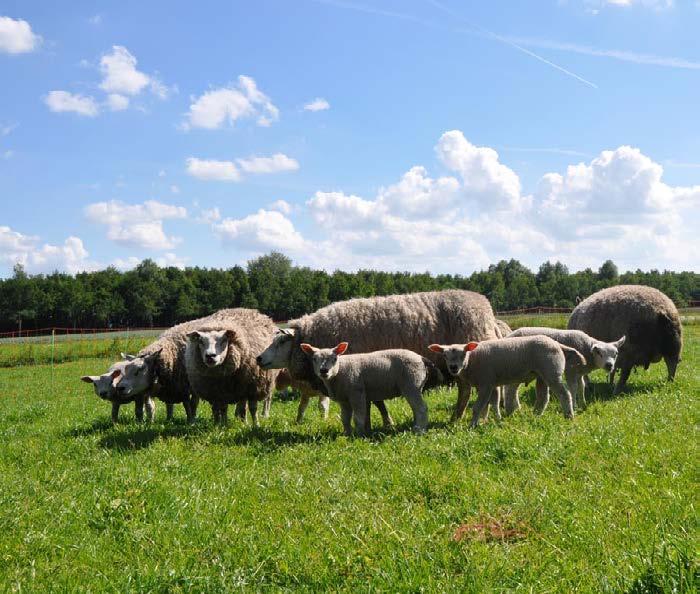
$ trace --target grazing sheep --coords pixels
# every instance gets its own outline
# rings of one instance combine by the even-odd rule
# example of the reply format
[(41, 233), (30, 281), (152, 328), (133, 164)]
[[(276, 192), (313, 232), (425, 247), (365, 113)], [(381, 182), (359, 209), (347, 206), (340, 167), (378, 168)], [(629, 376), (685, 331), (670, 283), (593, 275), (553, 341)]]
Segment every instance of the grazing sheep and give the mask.
[(154, 404), (150, 397), (142, 394), (129, 397), (120, 397), (116, 389), (116, 383), (118, 379), (122, 374), (126, 361), (114, 363), (105, 374), (97, 376), (82, 376), (81, 381), (93, 384), (94, 390), (97, 396), (112, 403), (112, 410), (111, 417), (113, 423), (117, 424), (120, 406), (133, 401), (135, 404), (135, 417), (138, 422), (143, 421), (144, 405), (146, 410), (146, 417), (149, 422), (153, 420), (154, 412)]
[(237, 415), (245, 419), (245, 403), (247, 402), (254, 426), (257, 426), (257, 401), (264, 401), (264, 416), (268, 417), (271, 398), (279, 371), (265, 371), (255, 363), (255, 355), (270, 342), (276, 330), (276, 326), (271, 319), (255, 310), (239, 308), (228, 310), (225, 318), (207, 320), (188, 332), (185, 354), (185, 362), (190, 385), (194, 396), (207, 400), (211, 404), (215, 423), (226, 423), (228, 404), (237, 403)]
[[(575, 407), (577, 403), (577, 398), (580, 393), (582, 403), (585, 407), (585, 388), (583, 376), (597, 369), (604, 369), (609, 373), (614, 368), (618, 355), (619, 350), (625, 342), (627, 337), (623, 336), (614, 342), (607, 342), (599, 341), (578, 330), (562, 330), (545, 327), (523, 327), (511, 333), (508, 337), (517, 337), (543, 335), (551, 338), (561, 344), (575, 349), (585, 358), (586, 364), (582, 366), (567, 366), (565, 373), (568, 387), (572, 394)], [(505, 404), (506, 414), (510, 414), (520, 406), (517, 394), (517, 385), (507, 387), (505, 391)], [(540, 407), (541, 403), (536, 404)]]
[(352, 433), (351, 418), (354, 418), (355, 428), (358, 434), (366, 435), (369, 429), (369, 402), (378, 402), (401, 395), (405, 397), (412, 409), (414, 418), (414, 431), (422, 433), (427, 429), (428, 419), (427, 405), (422, 397), (422, 390), (432, 369), (437, 371), (434, 364), (426, 358), (406, 349), (392, 349), (359, 354), (342, 356), (348, 348), (348, 342), (342, 342), (333, 348), (320, 349), (305, 343), (300, 344), (300, 349), (310, 357), (315, 374), (323, 383), (332, 399), (336, 400), (341, 406), (341, 416), (346, 436)]
[(650, 364), (664, 359), (667, 367), (669, 382), (674, 379), (682, 348), (682, 328), (678, 312), (672, 301), (660, 291), (651, 287), (635, 285), (619, 285), (596, 292), (580, 303), (573, 311), (568, 323), (568, 329), (578, 329), (599, 340), (609, 342), (626, 335), (626, 340), (619, 353), (612, 375), (620, 368), (620, 376), (615, 391), (616, 395), (624, 389), (632, 368), (640, 365), (647, 369)]
[[(298, 348), (302, 342), (317, 345), (330, 346), (336, 344), (340, 336), (349, 341), (353, 353), (365, 353), (379, 350), (401, 348), (418, 353), (425, 352), (431, 339), (446, 343), (497, 338), (496, 323), (490, 303), (480, 294), (462, 290), (441, 291), (356, 299), (335, 303), (303, 317), (289, 322), (289, 328), (279, 332), (271, 343), (257, 358), (259, 365), (266, 369), (287, 368), (297, 385), (303, 385), (306, 393), (323, 390), (322, 383), (315, 377), (310, 359)], [(470, 385), (457, 377), (460, 398), (468, 397)], [(309, 398), (300, 402), (299, 421)], [(439, 358), (431, 353), (430, 357), (435, 363)]]
[[(538, 394), (548, 386), (559, 396), (564, 416), (571, 419), (574, 415), (571, 394), (562, 379), (568, 357), (585, 365), (583, 357), (574, 349), (564, 346), (545, 336), (507, 338), (476, 343), (444, 345), (433, 344), (428, 347), (431, 351), (444, 354), (446, 363), (450, 373), (454, 376), (461, 376), (478, 389), (478, 398), (474, 406), (471, 427), (477, 427), (480, 416), (487, 403), (495, 397), (495, 415), (500, 421), (500, 413), (496, 387), (503, 385), (521, 383), (536, 378)], [(468, 402), (468, 398), (458, 401), (456, 411), (458, 418), (462, 416)], [(544, 399), (543, 408), (537, 412), (543, 411), (547, 403)]]
[(500, 319), (496, 319), (496, 333), (498, 338), (504, 338), (508, 336), (512, 331), (509, 325), (504, 321)]

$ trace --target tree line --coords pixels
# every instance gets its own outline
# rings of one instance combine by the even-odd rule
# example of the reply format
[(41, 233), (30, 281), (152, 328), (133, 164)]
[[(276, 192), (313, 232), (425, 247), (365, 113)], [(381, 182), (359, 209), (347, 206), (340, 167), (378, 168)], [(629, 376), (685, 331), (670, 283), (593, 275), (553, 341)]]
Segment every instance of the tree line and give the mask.
[(61, 273), (28, 275), (21, 265), (16, 265), (12, 276), (0, 281), (0, 331), (49, 327), (72, 327), (81, 328), (169, 326), (190, 319), (207, 315), (216, 310), (229, 307), (253, 307), (279, 321), (297, 317), (333, 302), (351, 298), (456, 288), (472, 290), (486, 295), (496, 311), (536, 306), (573, 307), (577, 301), (600, 289), (617, 284), (642, 284), (656, 287), (671, 297), (679, 307), (700, 299), (700, 273), (649, 270), (620, 273), (614, 263), (608, 259), (596, 272), (589, 268), (572, 274), (564, 264), (544, 262), (535, 274), (517, 260), (501, 261), (469, 276), (459, 275), (362, 270), (353, 273), (338, 271), (332, 273), (293, 265), (292, 260), (280, 253), (274, 252), (250, 261), (245, 267), (237, 266), (226, 269), (160, 267), (151, 260), (145, 260), (132, 270), (121, 272), (114, 268), (72, 275)]

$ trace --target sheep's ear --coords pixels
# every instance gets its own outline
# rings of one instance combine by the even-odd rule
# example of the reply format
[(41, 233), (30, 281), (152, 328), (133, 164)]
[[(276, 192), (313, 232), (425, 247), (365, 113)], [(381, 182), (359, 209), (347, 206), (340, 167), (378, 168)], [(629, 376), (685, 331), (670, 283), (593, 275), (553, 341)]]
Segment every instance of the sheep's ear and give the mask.
[(198, 339), (200, 335), (199, 331), (192, 331), (187, 333), (187, 338), (193, 340), (194, 340)]
[(289, 328), (280, 328), (279, 331), (282, 334), (292, 337), (294, 337), (295, 334), (293, 329)]
[(236, 330), (228, 329), (225, 334), (229, 342), (233, 342), (237, 339), (237, 335), (235, 331)]
[(84, 382), (89, 383), (93, 383), (99, 379), (99, 376), (83, 376), (79, 379)]
[(613, 343), (615, 347), (619, 348), (618, 349), (623, 346), (626, 341), (626, 335), (623, 335), (619, 340), (614, 343)]
[(125, 353), (121, 352), (120, 355), (123, 360), (130, 361), (134, 360), (134, 359), (138, 357), (136, 355), (132, 355)]
[(340, 342), (333, 350), (333, 352), (337, 355), (341, 355), (345, 353), (348, 348), (349, 344), (348, 342)]
[(310, 355), (314, 353), (317, 349), (307, 343), (301, 343), (300, 346), (301, 350)]
[(591, 351), (595, 354), (600, 354), (601, 348), (600, 350), (600, 346), (598, 344), (594, 344), (591, 349)]
[(432, 344), (428, 346), (428, 349), (433, 352), (440, 353), (444, 352), (444, 347), (438, 344)]
[(159, 357), (163, 349), (162, 348), (144, 357), (144, 359), (149, 367), (151, 367), (155, 364)]
[(121, 375), (122, 373), (123, 372), (119, 369), (115, 369), (110, 375), (111, 379), (115, 379)]
[(477, 348), (478, 344), (477, 342), (468, 342), (470, 343), (466, 344), (464, 350), (467, 351), (472, 351)]

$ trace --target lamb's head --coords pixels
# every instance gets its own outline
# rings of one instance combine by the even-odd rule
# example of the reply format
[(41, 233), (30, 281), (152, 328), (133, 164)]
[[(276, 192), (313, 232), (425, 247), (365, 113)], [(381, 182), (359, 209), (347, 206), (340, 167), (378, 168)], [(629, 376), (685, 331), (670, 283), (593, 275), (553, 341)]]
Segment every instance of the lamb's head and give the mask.
[(188, 337), (189, 345), (197, 349), (197, 353), (206, 367), (215, 367), (220, 365), (226, 360), (230, 345), (235, 351), (235, 334), (233, 330), (221, 329), (214, 330), (199, 330), (188, 333)]
[(625, 342), (626, 338), (625, 335), (618, 340), (610, 343), (604, 342), (596, 342), (592, 347), (593, 361), (597, 369), (604, 369), (608, 372), (612, 371), (615, 365), (619, 350)]
[(458, 344), (446, 345), (432, 344), (428, 347), (432, 352), (441, 353), (444, 355), (447, 368), (451, 375), (456, 376), (460, 374), (468, 365), (470, 354), (478, 345), (477, 341), (466, 344)]
[(280, 369), (289, 367), (291, 362), (294, 345), (295, 330), (286, 328), (288, 329), (279, 329), (269, 346), (256, 357), (257, 364), (264, 369)]
[(348, 347), (348, 342), (342, 342), (333, 348), (320, 349), (306, 343), (302, 343), (300, 347), (305, 353), (311, 356), (314, 372), (321, 380), (327, 380), (332, 378), (338, 373), (339, 367), (339, 356), (344, 354)]
[(121, 367), (120, 368), (112, 369), (105, 374), (93, 376), (82, 376), (81, 381), (88, 383), (92, 383), (95, 392), (97, 396), (104, 400), (109, 400), (113, 398), (116, 393), (115, 383), (122, 373)]
[(123, 396), (134, 396), (147, 391), (152, 387), (156, 379), (155, 369), (162, 349), (145, 356), (137, 356), (124, 364), (121, 375), (116, 383), (116, 390), (118, 395)]

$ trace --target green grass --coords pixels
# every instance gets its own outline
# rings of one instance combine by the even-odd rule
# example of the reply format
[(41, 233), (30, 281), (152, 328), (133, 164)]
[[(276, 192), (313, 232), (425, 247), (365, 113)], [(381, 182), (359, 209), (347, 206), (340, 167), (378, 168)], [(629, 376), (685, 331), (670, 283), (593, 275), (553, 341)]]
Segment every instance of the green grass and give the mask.
[[(343, 438), (335, 404), (330, 422), (324, 423), (310, 406), (305, 424), (294, 425), (296, 402), (274, 402), (271, 416), (257, 431), (234, 422), (226, 429), (213, 428), (206, 404), (195, 427), (186, 426), (182, 409), (174, 424), (165, 424), (163, 404), (157, 408), (157, 422), (150, 426), (135, 424), (132, 409), (123, 409), (119, 427), (109, 425), (109, 410), (77, 376), (102, 371), (110, 361), (100, 357), (56, 365), (0, 369), (0, 590), (30, 592), (342, 591), (351, 592), (693, 592), (698, 583), (698, 395), (700, 391), (700, 327), (686, 327), (685, 355), (675, 383), (665, 384), (663, 364), (633, 374), (629, 393), (614, 398), (598, 373), (591, 405), (572, 422), (565, 420), (554, 402), (541, 418), (531, 414), (532, 388), (525, 390), (524, 409), (498, 426), (493, 420), (475, 431), (447, 423), (455, 392), (441, 389), (428, 395), (432, 428), (421, 438), (406, 431), (411, 413), (403, 400), (388, 404), (400, 429), (364, 440)], [(465, 537), (458, 542), (452, 538), (460, 526)]]

